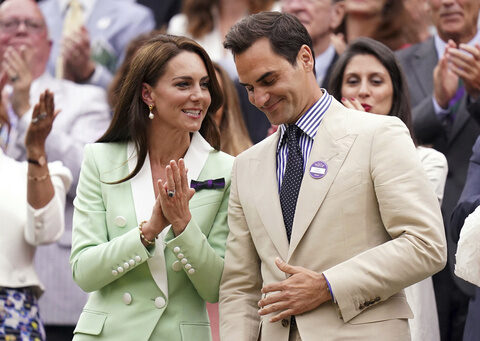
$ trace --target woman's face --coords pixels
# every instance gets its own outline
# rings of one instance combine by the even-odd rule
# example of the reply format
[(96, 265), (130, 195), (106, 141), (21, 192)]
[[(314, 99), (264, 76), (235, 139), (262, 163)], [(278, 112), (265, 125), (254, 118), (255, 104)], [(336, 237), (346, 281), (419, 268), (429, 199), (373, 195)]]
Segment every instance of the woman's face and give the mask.
[[(387, 0), (345, 0), (345, 14), (367, 15), (366, 16), (376, 15), (380, 15), (385, 5)], [(393, 0), (396, 1), (401, 1), (399, 0)]]
[(341, 92), (343, 97), (349, 99), (354, 98), (360, 102), (365, 111), (383, 115), (388, 115), (392, 106), (393, 96), (393, 87), (391, 78), (389, 72), (380, 62), (377, 58), (371, 55), (355, 55), (349, 62), (346, 67), (343, 75)]
[(148, 104), (153, 102), (155, 108), (153, 111), (155, 115), (154, 120), (160, 120), (163, 126), (169, 129), (178, 130), (184, 132), (193, 132), (199, 130), (208, 108), (211, 102), (211, 96), (208, 88), (210, 80), (204, 63), (200, 56), (193, 52), (183, 51), (169, 61), (164, 74), (159, 79), (153, 88), (146, 87), (147, 93), (143, 94), (145, 102)]

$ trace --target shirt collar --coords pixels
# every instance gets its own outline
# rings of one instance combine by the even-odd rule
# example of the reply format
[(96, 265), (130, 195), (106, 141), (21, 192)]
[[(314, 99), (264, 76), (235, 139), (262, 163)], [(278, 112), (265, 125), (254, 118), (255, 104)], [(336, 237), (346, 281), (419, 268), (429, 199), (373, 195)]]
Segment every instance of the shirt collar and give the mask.
[[(84, 14), (85, 22), (89, 17), (89, 16), (93, 10), (97, 1), (98, 0), (77, 0), (80, 4), (84, 10)], [(71, 0), (58, 0), (61, 12), (64, 16), (65, 15)]]
[[(444, 54), (447, 43), (448, 42), (445, 42), (440, 38), (438, 34), (434, 34), (434, 43), (438, 58), (440, 59)], [(480, 44), (480, 30), (477, 30), (477, 32), (473, 39), (467, 43), (467, 45), (474, 46), (475, 43)]]
[(316, 79), (318, 84), (322, 84), (328, 69), (330, 66), (335, 56), (335, 49), (333, 45), (329, 45), (327, 49), (321, 54), (316, 57), (315, 60)]
[[(316, 138), (315, 137), (324, 114), (328, 109), (332, 100), (331, 97), (326, 90), (322, 88), (323, 96), (317, 101), (307, 110), (305, 114), (301, 116), (295, 124), (299, 127), (301, 131), (312, 139)], [(278, 145), (277, 150), (281, 147), (284, 141), (284, 137), (286, 130), (287, 124), (283, 124), (279, 126), (279, 130), (280, 136)]]

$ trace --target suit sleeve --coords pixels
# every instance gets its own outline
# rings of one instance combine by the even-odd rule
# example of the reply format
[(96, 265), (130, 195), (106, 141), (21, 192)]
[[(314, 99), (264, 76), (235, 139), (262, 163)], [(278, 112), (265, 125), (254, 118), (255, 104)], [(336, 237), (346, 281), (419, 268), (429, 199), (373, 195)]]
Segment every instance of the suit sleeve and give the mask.
[(469, 165), (466, 181), (458, 204), (452, 214), (451, 221), (449, 226), (451, 235), (454, 241), (458, 241), (461, 229), (467, 216), (475, 210), (478, 205), (480, 205), (480, 136), (473, 146), (473, 153)]
[[(213, 303), (218, 301), (219, 287), (224, 264), (225, 245), (228, 233), (227, 215), (228, 201), (230, 190), (230, 183), (226, 182), (225, 190), (219, 207), (217, 212), (211, 212), (216, 215), (208, 236), (205, 236), (193, 217), (183, 232), (173, 239), (173, 232), (170, 230), (166, 237), (166, 247), (175, 253), (175, 248), (178, 247), (179, 252), (183, 253), (188, 262), (192, 266), (188, 270), (184, 267), (183, 269), (201, 297), (207, 301)], [(209, 210), (209, 205), (205, 205), (200, 209)]]
[[(109, 241), (106, 222), (106, 212), (102, 195), (101, 183), (99, 171), (95, 162), (94, 154), (90, 144), (85, 149), (85, 153), (77, 190), (77, 196), (74, 202), (75, 209), (73, 219), (72, 248), (70, 260), (74, 280), (86, 293), (98, 290), (124, 275), (147, 260), (152, 254), (148, 252), (141, 242), (138, 228), (133, 228), (128, 232)], [(134, 260), (127, 269), (121, 260)]]
[(408, 132), (404, 125), (398, 120), (392, 124), (392, 120), (386, 120), (390, 124), (383, 124), (378, 127), (373, 135), (370, 153), (370, 173), (378, 204), (379, 213), (386, 232), (391, 239), (359, 254), (323, 272), (331, 285), (344, 321), (348, 321), (363, 311), (362, 302), (378, 298), (378, 303), (387, 299), (404, 288), (429, 276), (443, 268), (446, 262), (446, 243), (440, 208), (436, 197), (420, 163)]
[(243, 209), (240, 203), (236, 178), (237, 166), (237, 161), (235, 161), (232, 173), (232, 182), (228, 213), (228, 219), (230, 231), (227, 241), (227, 246), (225, 258), (225, 266), (220, 286), (220, 334), (222, 340), (257, 340), (260, 321), (257, 303), (260, 298), (262, 283), (259, 258), (248, 228)]
[(413, 120), (413, 124), (415, 136), (422, 144), (430, 144), (434, 142), (439, 136), (443, 136), (445, 132), (443, 127), (435, 112), (432, 96), (427, 96), (413, 108), (412, 113)]

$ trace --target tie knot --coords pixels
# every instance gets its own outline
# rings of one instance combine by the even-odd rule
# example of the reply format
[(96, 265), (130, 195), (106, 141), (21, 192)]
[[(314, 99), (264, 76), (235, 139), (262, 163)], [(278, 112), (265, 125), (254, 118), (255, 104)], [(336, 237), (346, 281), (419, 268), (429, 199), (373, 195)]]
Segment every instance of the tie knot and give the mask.
[(298, 137), (299, 127), (294, 124), (292, 124), (288, 126), (286, 130), (288, 140), (296, 141)]

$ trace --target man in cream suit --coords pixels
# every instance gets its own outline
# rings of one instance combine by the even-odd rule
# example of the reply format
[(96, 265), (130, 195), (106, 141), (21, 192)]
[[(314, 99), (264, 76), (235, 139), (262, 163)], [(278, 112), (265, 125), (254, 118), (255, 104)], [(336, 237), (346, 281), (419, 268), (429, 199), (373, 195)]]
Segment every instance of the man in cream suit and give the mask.
[(345, 108), (317, 85), (314, 73), (314, 59), (311, 40), (306, 30), (294, 16), (287, 14), (267, 12), (247, 17), (233, 27), (226, 37), (225, 47), (231, 49), (234, 55), (240, 81), (247, 89), (250, 101), (264, 112), (272, 124), (280, 125), (278, 132), (238, 156), (233, 167), (229, 213), (229, 235), (220, 292), (220, 332), (223, 340), (373, 340), (410, 340), (407, 319), (413, 316), (402, 289), (439, 271), (446, 263), (446, 248), (441, 215), (437, 199), (423, 171), (407, 129), (397, 118), (366, 114)]

